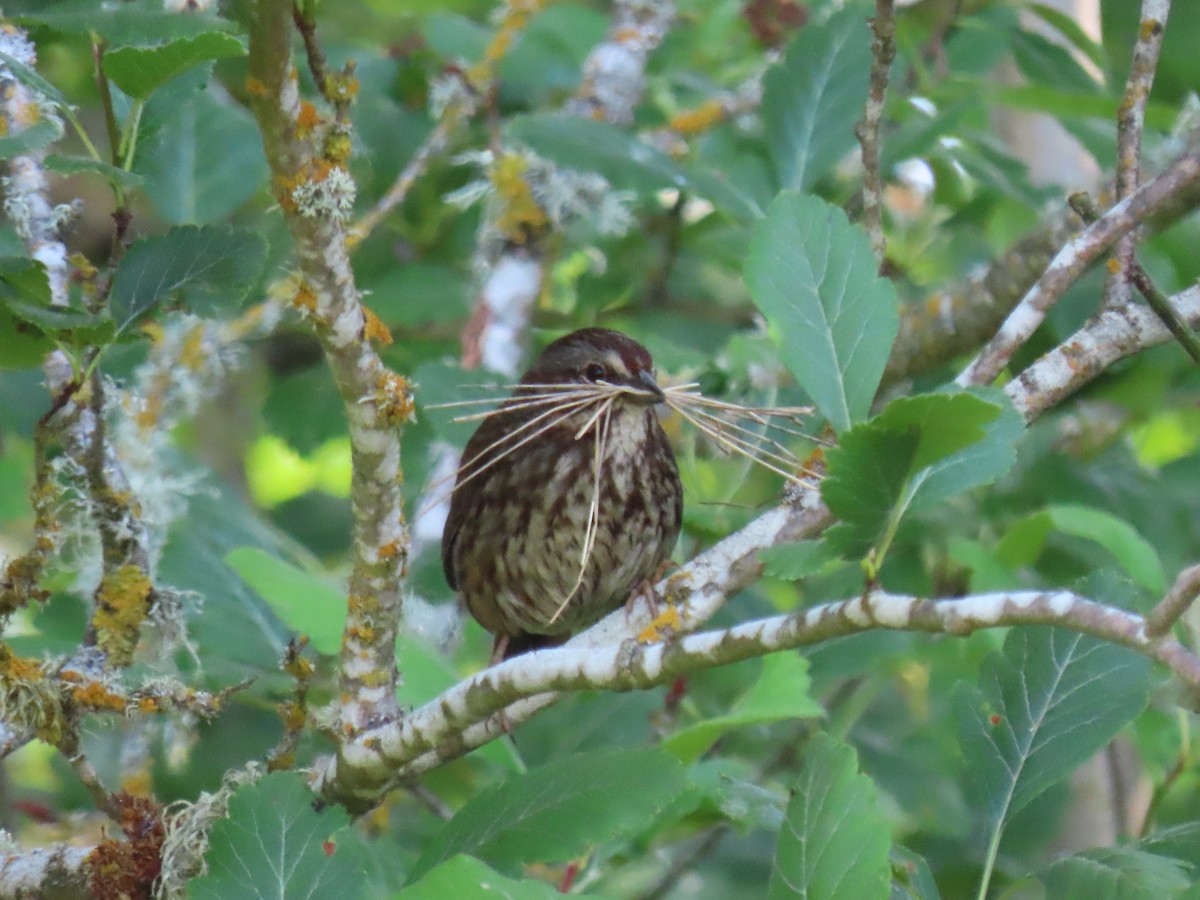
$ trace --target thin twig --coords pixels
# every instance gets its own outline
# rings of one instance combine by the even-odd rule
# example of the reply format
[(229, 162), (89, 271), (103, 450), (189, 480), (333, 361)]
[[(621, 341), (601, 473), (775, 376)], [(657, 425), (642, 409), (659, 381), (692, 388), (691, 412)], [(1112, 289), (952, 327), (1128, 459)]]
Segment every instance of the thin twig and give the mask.
[(451, 139), (468, 117), (451, 106), (399, 174), (393, 184), (371, 209), (347, 230), (348, 238), (352, 243), (358, 243), (365, 239), (392, 210), (403, 204), (413, 186), (428, 167), (431, 160), (445, 151)]
[[(1135, 255), (1131, 255), (1121, 264), (1130, 281), (1142, 294), (1150, 306), (1193, 360), (1200, 364), (1200, 341), (1184, 321), (1177, 315), (1168, 298), (1154, 283), (1152, 279), (1138, 261)], [(1072, 208), (1085, 222), (1089, 224), (1099, 218), (1100, 214), (1087, 192), (1079, 192), (1070, 196), (1068, 201)]]
[(315, 21), (313, 20), (311, 8), (306, 12), (301, 10), (299, 3), (292, 3), (292, 18), (296, 28), (302, 38), (310, 72), (318, 91), (326, 100), (330, 100), (328, 93), (326, 63), (324, 54), (316, 37)]
[(1200, 565), (1194, 565), (1180, 572), (1167, 594), (1154, 608), (1147, 617), (1147, 634), (1153, 638), (1166, 634), (1187, 610), (1200, 594)]
[(881, 269), (884, 263), (886, 251), (886, 240), (883, 229), (882, 194), (882, 182), (880, 170), (880, 129), (891, 66), (895, 56), (895, 23), (893, 11), (893, 0), (876, 0), (876, 12), (872, 22), (872, 61), (867, 98), (862, 119), (854, 130), (861, 145), (864, 170), (862, 194), (863, 218), (872, 246)]
[[(1123, 99), (1118, 112), (1117, 145), (1116, 199), (1120, 201), (1131, 195), (1138, 188), (1141, 147), (1146, 105), (1153, 84), (1171, 0), (1143, 0), (1139, 28)], [(1131, 232), (1119, 240), (1116, 256), (1121, 268), (1110, 277), (1105, 301), (1108, 306), (1128, 301), (1128, 288), (1137, 240)]]
[(992, 339), (955, 381), (962, 386), (990, 384), (1011, 358), (1040, 325), (1049, 309), (1075, 280), (1118, 238), (1152, 215), (1178, 193), (1200, 180), (1200, 149), (1194, 148), (1159, 175), (1145, 184), (1132, 195), (1111, 208), (1098, 220), (1066, 243), (1039, 279), (1010, 314)]

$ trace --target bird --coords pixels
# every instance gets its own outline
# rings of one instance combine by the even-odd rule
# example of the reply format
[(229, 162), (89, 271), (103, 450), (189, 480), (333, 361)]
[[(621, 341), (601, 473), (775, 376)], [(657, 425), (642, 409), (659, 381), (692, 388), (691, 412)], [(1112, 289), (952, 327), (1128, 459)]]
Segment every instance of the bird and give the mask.
[(477, 622), (494, 636), (493, 662), (561, 642), (626, 603), (668, 564), (682, 524), (683, 492), (673, 451), (654, 408), (666, 399), (655, 378), (652, 356), (640, 343), (617, 331), (593, 327), (574, 331), (548, 344), (499, 408), (486, 415), (464, 449), (440, 546), (445, 577)]

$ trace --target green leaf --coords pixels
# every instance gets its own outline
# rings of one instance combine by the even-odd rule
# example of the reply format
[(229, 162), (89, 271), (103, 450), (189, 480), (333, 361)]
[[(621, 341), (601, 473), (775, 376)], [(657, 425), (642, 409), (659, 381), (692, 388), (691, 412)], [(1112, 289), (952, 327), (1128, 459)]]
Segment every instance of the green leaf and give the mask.
[(833, 549), (823, 541), (803, 541), (777, 545), (759, 551), (759, 558), (764, 564), (764, 574), (769, 577), (791, 580), (799, 580), (815, 573), (838, 556)]
[(1162, 900), (1178, 895), (1192, 884), (1186, 865), (1175, 859), (1159, 856), (1129, 847), (1116, 847), (1091, 850), (1056, 861), (1038, 876), (1046, 888), (1046, 897), (1085, 897), (1089, 900)]
[(63, 127), (61, 121), (55, 117), (43, 117), (37, 121), (19, 131), (0, 137), (0, 159), (8, 159), (41, 150), (57, 141), (63, 134)]
[(1138, 653), (1089, 636), (1047, 626), (1015, 627), (1006, 638), (1002, 653), (991, 653), (982, 664), (979, 688), (960, 683), (953, 698), (969, 783), (987, 811), (990, 829), (1001, 829), (1013, 815), (1105, 745), (1146, 706), (1151, 685), (1150, 662)]
[(265, 776), (256, 783), (239, 788), (230, 800), (228, 816), (217, 821), (209, 834), (209, 847), (205, 857), (208, 874), (190, 883), (188, 896), (194, 900), (224, 900), (228, 898), (330, 898), (355, 897), (365, 881), (364, 849), (343, 808), (332, 805), (317, 813), (313, 808), (314, 796), (298, 774), (281, 772)]
[(926, 468), (982, 440), (985, 435), (984, 427), (1000, 416), (1000, 407), (967, 393), (931, 394), (896, 398), (871, 423), (900, 433), (913, 429), (919, 436), (917, 450), (912, 464), (915, 469)]
[(893, 845), (890, 856), (890, 862), (892, 873), (891, 900), (940, 900), (940, 893), (927, 861), (922, 856), (907, 848), (899, 845)]
[(47, 169), (67, 176), (78, 174), (95, 174), (110, 182), (128, 188), (139, 187), (145, 180), (139, 175), (109, 164), (86, 157), (65, 156), (53, 154), (47, 156), (44, 162)]
[(120, 332), (132, 325), (170, 295), (181, 293), (190, 311), (203, 314), (236, 308), (254, 285), (263, 267), (267, 248), (266, 241), (257, 234), (224, 226), (184, 226), (136, 242), (122, 258), (115, 274), (110, 299), (110, 310)]
[(1101, 509), (1079, 505), (1056, 505), (1045, 508), (1042, 513), (1048, 516), (1053, 527), (1063, 532), (1095, 542), (1107, 550), (1135, 583), (1155, 595), (1162, 595), (1166, 589), (1166, 579), (1156, 549), (1129, 523)]
[(439, 863), (459, 853), (471, 853), (507, 873), (518, 872), (525, 863), (566, 861), (579, 855), (593, 845), (638, 831), (682, 793), (686, 785), (682, 767), (674, 757), (656, 748), (585, 753), (567, 757), (510, 778), (476, 794), (430, 843), (411, 873), (410, 881), (421, 877)]
[(1027, 8), (1054, 28), (1093, 63), (1096, 68), (1102, 72), (1108, 72), (1109, 66), (1106, 52), (1102, 44), (1097, 44), (1084, 30), (1076, 20), (1062, 11), (1041, 3), (1033, 3)]
[(44, 334), (42, 330), (15, 316), (4, 306), (0, 306), (0, 369), (23, 369), (40, 365), (46, 354), (55, 348), (54, 342)]
[(266, 185), (267, 169), (260, 136), (251, 113), (214, 89), (197, 90), (191, 73), (159, 90), (148, 102), (143, 120), (143, 134), (133, 168), (146, 179), (145, 190), (158, 213), (171, 224), (208, 223), (224, 219)]
[[(992, 483), (1009, 471), (1016, 461), (1016, 445), (1025, 433), (1025, 422), (1002, 389), (995, 388), (972, 388), (968, 395), (953, 394), (941, 395), (950, 397), (969, 396), (997, 409), (997, 414), (981, 426), (982, 434), (978, 440), (951, 453), (915, 475), (913, 495), (909, 505), (912, 510), (925, 509), (949, 497), (975, 487)], [(984, 406), (973, 408), (972, 416), (976, 424), (991, 416)]]
[(104, 57), (104, 73), (126, 94), (136, 99), (144, 100), (153, 92), (170, 80), (202, 62), (242, 56), (246, 51), (242, 38), (218, 31), (212, 31), (154, 46), (128, 46), (109, 51)]
[(44, 78), (34, 69), (6, 53), (0, 52), (0, 59), (9, 70), (17, 81), (39, 94), (57, 106), (64, 109), (72, 109), (71, 105), (58, 88)]
[(826, 540), (842, 552), (854, 556), (861, 555), (879, 536), (897, 505), (902, 503), (920, 438), (916, 431), (898, 432), (869, 423), (853, 428), (842, 435), (839, 446), (827, 452), (828, 473), (821, 485), (822, 498), (841, 523), (827, 531)]
[(556, 888), (546, 882), (532, 879), (517, 880), (505, 877), (479, 860), (465, 855), (457, 855), (436, 866), (417, 882), (395, 894), (395, 900), (442, 900), (453, 897), (457, 900), (554, 900), (562, 896)]
[(686, 764), (694, 763), (725, 733), (735, 728), (767, 724), (790, 719), (824, 717), (824, 709), (811, 698), (807, 659), (796, 653), (783, 652), (766, 656), (759, 678), (726, 714), (707, 719), (684, 728), (667, 737), (662, 746)]
[(824, 23), (805, 27), (789, 45), (781, 62), (770, 69), (764, 78), (761, 109), (767, 147), (781, 189), (805, 189), (826, 175), (855, 144), (854, 125), (861, 117), (867, 95), (870, 66), (870, 34), (863, 6), (852, 2)]
[(509, 138), (524, 143), (541, 156), (567, 168), (600, 173), (614, 187), (647, 196), (665, 188), (674, 188), (699, 194), (736, 219), (750, 221), (762, 215), (760, 209), (750, 197), (715, 174), (702, 169), (685, 167), (631, 133), (611, 124), (561, 113), (536, 113), (513, 118), (505, 129)]
[(745, 280), (756, 303), (780, 336), (784, 363), (839, 433), (866, 417), (898, 329), (898, 301), (892, 283), (875, 275), (877, 264), (863, 230), (850, 224), (842, 210), (814, 196), (784, 193), (773, 202), (765, 219), (756, 225), (745, 267)]
[(858, 900), (881, 900), (889, 896), (890, 870), (888, 859), (890, 840), (887, 824), (879, 809), (874, 783), (859, 772), (855, 750), (822, 733), (806, 747), (806, 758), (781, 829), (768, 894), (769, 898), (802, 897), (812, 900), (851, 898)]
[(1031, 84), (1055, 85), (1061, 88), (1085, 94), (1102, 93), (1102, 88), (1090, 74), (1082, 67), (1065, 47), (1031, 31), (1019, 30), (1013, 36), (1013, 55), (1017, 66)]
[(93, 32), (102, 37), (109, 46), (118, 47), (130, 44), (142, 45), (168, 41), (213, 31), (229, 31), (235, 28), (233, 23), (210, 13), (192, 12), (183, 15), (165, 8), (161, 0), (128, 0), (119, 4), (98, 4), (92, 0), (57, 0), (52, 9), (40, 10), (35, 14), (16, 15), (11, 18), (22, 25), (42, 25), (53, 31), (70, 34), (87, 34)]
[(308, 637), (312, 647), (320, 654), (334, 655), (338, 653), (347, 610), (347, 599), (344, 592), (333, 587), (318, 577), (256, 547), (239, 547), (226, 554), (225, 562), (263, 598), (289, 630)]
[(842, 524), (827, 535), (833, 544), (847, 554), (859, 554), (872, 544), (889, 521), (897, 522), (908, 510), (928, 506), (971, 487), (994, 480), (1010, 468), (1015, 458), (1014, 444), (1023, 432), (1022, 420), (1007, 401), (993, 402), (995, 391), (979, 397), (972, 393), (930, 393), (893, 401), (879, 416), (842, 434), (839, 446), (827, 454), (829, 473), (822, 485), (822, 495)]

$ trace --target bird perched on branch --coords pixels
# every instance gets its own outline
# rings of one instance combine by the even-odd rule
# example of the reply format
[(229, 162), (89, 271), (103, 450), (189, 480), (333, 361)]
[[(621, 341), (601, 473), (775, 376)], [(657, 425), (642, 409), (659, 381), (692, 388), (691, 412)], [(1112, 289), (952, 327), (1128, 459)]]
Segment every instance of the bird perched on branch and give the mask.
[(652, 356), (639, 343), (612, 329), (586, 328), (567, 335), (548, 345), (499, 409), (479, 415), (484, 420), (465, 447), (442, 540), (442, 563), (448, 583), (459, 591), (473, 617), (496, 637), (493, 659), (507, 658), (530, 649), (557, 644), (624, 604), (668, 559), (681, 529), (682, 489), (673, 453), (654, 408), (666, 399), (654, 377)]

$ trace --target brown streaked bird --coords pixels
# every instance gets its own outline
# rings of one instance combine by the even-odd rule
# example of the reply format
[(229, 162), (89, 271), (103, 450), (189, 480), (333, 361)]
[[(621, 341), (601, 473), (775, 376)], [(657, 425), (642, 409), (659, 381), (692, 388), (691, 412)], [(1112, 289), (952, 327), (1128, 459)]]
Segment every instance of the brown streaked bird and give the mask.
[(665, 397), (654, 378), (652, 357), (639, 343), (612, 329), (584, 328), (549, 344), (501, 407), (487, 416), (465, 447), (442, 540), (443, 569), (450, 586), (457, 589), (474, 618), (495, 637), (494, 660), (561, 642), (623, 604), (667, 561), (681, 529), (682, 491), (674, 455), (654, 409)]

